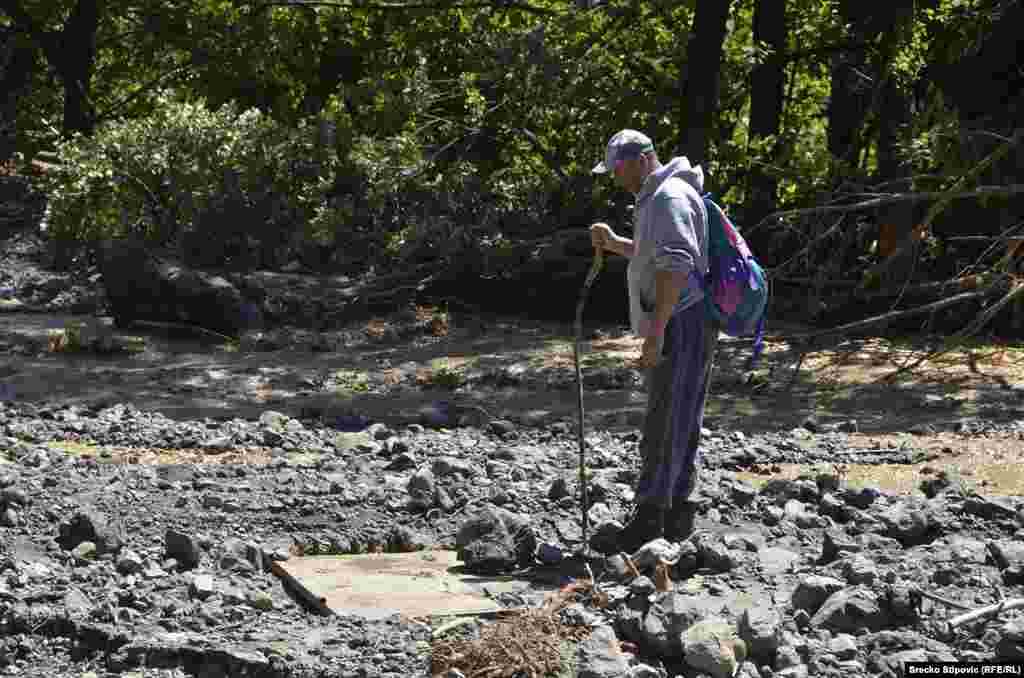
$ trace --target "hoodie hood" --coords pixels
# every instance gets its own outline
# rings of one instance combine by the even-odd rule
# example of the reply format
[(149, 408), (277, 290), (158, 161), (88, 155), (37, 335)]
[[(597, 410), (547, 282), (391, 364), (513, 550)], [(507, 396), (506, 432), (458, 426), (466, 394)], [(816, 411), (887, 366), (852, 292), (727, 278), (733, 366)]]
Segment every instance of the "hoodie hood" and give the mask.
[(692, 166), (686, 156), (680, 156), (674, 158), (660, 168), (651, 173), (647, 178), (637, 197), (638, 201), (642, 200), (655, 192), (668, 178), (678, 177), (686, 181), (697, 191), (698, 195), (703, 194), (704, 175), (701, 166)]

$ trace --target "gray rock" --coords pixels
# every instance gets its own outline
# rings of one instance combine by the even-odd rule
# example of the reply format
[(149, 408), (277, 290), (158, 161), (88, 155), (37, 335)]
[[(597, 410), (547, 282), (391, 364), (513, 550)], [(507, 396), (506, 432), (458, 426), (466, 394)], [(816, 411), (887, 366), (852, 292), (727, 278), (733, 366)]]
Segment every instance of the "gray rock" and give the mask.
[(883, 612), (877, 595), (874, 591), (865, 587), (854, 587), (835, 592), (821, 605), (812, 617), (809, 624), (814, 627), (849, 633), (864, 628), (874, 631), (885, 627), (889, 620)]
[(765, 605), (759, 605), (744, 610), (740, 618), (738, 628), (740, 637), (745, 641), (751, 656), (758, 658), (769, 659), (774, 656), (782, 641), (782, 619), (780, 614), (773, 606)]
[(619, 545), (619, 537), (623, 529), (623, 525), (617, 521), (612, 520), (597, 525), (593, 530), (590, 536), (590, 545), (596, 552), (608, 555), (617, 553)]
[(558, 501), (564, 497), (571, 496), (568, 483), (564, 477), (558, 477), (553, 480), (546, 495), (553, 501)]
[(858, 509), (866, 509), (872, 505), (881, 495), (881, 491), (876, 487), (870, 485), (860, 488), (851, 487), (847, 486), (841, 490), (842, 499), (848, 504)]
[(648, 596), (656, 591), (656, 587), (653, 581), (647, 576), (642, 575), (634, 579), (630, 584), (630, 590), (633, 595), (640, 596)]
[(437, 490), (434, 474), (430, 468), (424, 467), (417, 470), (411, 477), (406, 488), (409, 494), (409, 507), (413, 510), (428, 510), (436, 504)]
[(742, 508), (751, 504), (757, 498), (757, 490), (748, 483), (737, 481), (731, 484), (731, 499), (736, 505)]
[(838, 529), (824, 531), (823, 546), (821, 560), (825, 564), (847, 555), (859, 553), (863, 550), (863, 546), (844, 532)]
[(192, 597), (201, 601), (205, 600), (211, 596), (216, 592), (214, 581), (211, 575), (202, 574), (204, 575), (198, 575), (193, 578), (189, 588), (189, 592)]
[(857, 654), (857, 643), (855, 638), (851, 635), (844, 633), (840, 633), (830, 640), (828, 646), (828, 651), (839, 659), (844, 660), (854, 659)]
[(6, 508), (0, 511), (0, 527), (18, 527), (20, 523), (20, 519), (18, 513), (12, 508)]
[(183, 570), (193, 569), (199, 565), (201, 558), (201, 550), (195, 539), (188, 535), (173, 529), (168, 529), (165, 534), (165, 557), (174, 559)]
[(658, 597), (650, 607), (643, 618), (638, 638), (632, 638), (653, 649), (660, 655), (667, 657), (680, 657), (683, 653), (681, 635), (685, 630), (701, 620), (713, 615), (713, 609), (708, 601), (701, 601), (677, 592), (669, 592)]
[(798, 650), (792, 645), (788, 644), (778, 648), (775, 658), (774, 667), (775, 671), (781, 671), (802, 665), (802, 659)]
[(844, 578), (850, 585), (857, 585), (861, 584), (870, 585), (874, 583), (878, 577), (878, 571), (873, 561), (862, 555), (855, 555), (845, 560), (842, 565)]
[(663, 538), (658, 538), (642, 546), (632, 555), (632, 559), (640, 571), (652, 571), (660, 560), (673, 564), (681, 555), (680, 545), (669, 542)]
[(125, 550), (118, 558), (116, 564), (117, 571), (121, 574), (126, 576), (143, 572), (144, 564), (140, 556), (131, 550)]
[(115, 554), (122, 548), (123, 540), (119, 524), (94, 511), (86, 510), (75, 511), (71, 517), (61, 523), (58, 527), (58, 542), (63, 549), (70, 550), (85, 540), (95, 544), (99, 554)]
[(589, 637), (578, 645), (577, 652), (577, 677), (582, 678), (624, 678), (629, 675), (630, 669), (628, 658), (621, 650), (619, 642), (613, 629), (609, 626), (602, 625), (593, 629)]
[(813, 615), (829, 597), (835, 593), (844, 589), (845, 584), (838, 579), (814, 575), (810, 575), (801, 580), (794, 591), (791, 600), (794, 608), (802, 609)]
[(694, 624), (683, 633), (682, 642), (685, 662), (688, 666), (706, 673), (713, 678), (733, 678), (739, 666), (746, 658), (746, 649), (731, 624), (721, 619), (707, 619)]
[(995, 564), (1001, 569), (1024, 566), (1024, 542), (1008, 540), (991, 541), (988, 546)]
[(704, 567), (716, 572), (727, 572), (733, 570), (737, 564), (737, 559), (721, 540), (705, 535), (698, 535), (692, 540), (697, 548), (697, 559), (700, 567)]
[(917, 544), (921, 542), (928, 532), (929, 528), (929, 520), (925, 512), (910, 506), (905, 503), (899, 503), (885, 510), (879, 517), (887, 528), (887, 536), (896, 540), (905, 546)]
[(963, 501), (962, 508), (964, 512), (987, 520), (998, 519), (1005, 519), (1014, 520), (1018, 519), (1018, 510), (1009, 500), (999, 497), (985, 497), (977, 495), (969, 495)]
[(773, 576), (782, 574), (790, 570), (793, 565), (798, 562), (800, 558), (799, 554), (793, 552), (782, 548), (774, 547), (769, 547), (758, 551), (758, 557), (762, 573), (766, 576)]
[(1014, 620), (1005, 623), (999, 630), (1000, 637), (996, 644), (995, 650), (998, 657), (1009, 660), (1024, 660), (1024, 620)]
[(641, 663), (633, 666), (628, 675), (628, 678), (661, 678), (662, 674), (655, 668), (649, 665)]
[(492, 573), (513, 569), (517, 561), (516, 545), (505, 523), (494, 509), (487, 509), (464, 522), (456, 537), (456, 546), (460, 559), (464, 561), (467, 572)]
[(434, 460), (431, 465), (430, 469), (436, 478), (440, 479), (452, 476), (456, 476), (467, 479), (482, 475), (481, 469), (470, 462), (459, 458), (446, 456)]

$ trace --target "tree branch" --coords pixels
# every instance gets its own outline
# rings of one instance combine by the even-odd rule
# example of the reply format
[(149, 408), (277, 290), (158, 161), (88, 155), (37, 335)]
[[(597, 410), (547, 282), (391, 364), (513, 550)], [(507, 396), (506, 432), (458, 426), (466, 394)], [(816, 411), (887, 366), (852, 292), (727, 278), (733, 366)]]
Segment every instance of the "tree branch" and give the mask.
[(324, 0), (271, 0), (254, 6), (254, 11), (259, 12), (269, 7), (278, 6), (299, 8), (308, 7), (331, 7), (348, 9), (390, 11), (399, 11), (425, 9), (435, 10), (496, 8), (518, 10), (542, 16), (557, 16), (558, 11), (534, 6), (528, 3), (511, 0), (477, 0), (447, 3), (431, 0), (412, 2), (371, 2), (361, 3)]
[(781, 211), (770, 214), (747, 231), (752, 232), (774, 219), (860, 211), (903, 202), (921, 202), (937, 200), (951, 200), (971, 198), (1010, 196), (1024, 193), (1024, 184), (1013, 184), (1002, 186), (979, 186), (975, 190), (951, 193), (937, 192), (897, 193), (846, 205), (837, 205)]

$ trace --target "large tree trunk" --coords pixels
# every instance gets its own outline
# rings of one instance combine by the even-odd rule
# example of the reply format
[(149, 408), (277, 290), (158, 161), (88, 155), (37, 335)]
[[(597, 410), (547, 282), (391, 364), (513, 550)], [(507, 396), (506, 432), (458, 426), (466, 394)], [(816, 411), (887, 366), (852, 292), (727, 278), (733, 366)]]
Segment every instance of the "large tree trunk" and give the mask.
[(687, 49), (687, 73), (683, 87), (683, 116), (681, 134), (684, 152), (695, 165), (707, 160), (708, 140), (711, 133), (718, 99), (718, 87), (728, 18), (732, 0), (698, 0), (693, 27)]
[(831, 75), (831, 88), (828, 109), (828, 121), (827, 140), (829, 152), (836, 165), (834, 176), (842, 174), (841, 168), (858, 166), (863, 148), (862, 129), (871, 101), (867, 48), (865, 42), (866, 24), (870, 17), (856, 0), (841, 0), (839, 4), (840, 15), (845, 24), (849, 25), (854, 43), (859, 46), (835, 53), (832, 58)]
[[(786, 0), (759, 0), (755, 6), (753, 31), (755, 43), (764, 43), (772, 52), (765, 61), (754, 68), (751, 78), (750, 134), (752, 142), (778, 135), (783, 108), (785, 64), (784, 55), (787, 34), (786, 17)], [(776, 209), (777, 179), (771, 171), (758, 164), (752, 167), (749, 176), (749, 192), (747, 222), (754, 224)], [(771, 162), (777, 153), (773, 152), (766, 158)]]
[(15, 45), (17, 38), (15, 31), (1, 30), (0, 35), (0, 75), (0, 164), (10, 160), (17, 147), (17, 115), (19, 99), (25, 94), (32, 75), (37, 66), (37, 49)]
[(96, 35), (98, 30), (101, 10), (100, 0), (79, 0), (64, 26), (60, 38), (60, 54), (55, 65), (63, 82), (65, 95), (62, 131), (66, 136), (76, 132), (91, 133), (95, 123), (95, 112), (91, 100), (91, 82), (96, 60)]

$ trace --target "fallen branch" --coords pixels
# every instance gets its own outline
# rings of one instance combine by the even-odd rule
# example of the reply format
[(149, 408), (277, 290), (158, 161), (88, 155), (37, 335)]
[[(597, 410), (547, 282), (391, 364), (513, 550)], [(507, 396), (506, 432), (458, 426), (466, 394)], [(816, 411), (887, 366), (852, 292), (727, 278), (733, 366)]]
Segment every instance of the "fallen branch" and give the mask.
[(949, 629), (953, 629), (985, 617), (995, 618), (1001, 612), (1014, 609), (1024, 608), (1024, 598), (1017, 598), (1013, 599), (1006, 599), (970, 612), (965, 613), (949, 620), (948, 625)]
[(768, 215), (745, 232), (750, 233), (773, 220), (795, 217), (811, 216), (825, 214), (845, 213), (869, 210), (879, 207), (905, 202), (922, 202), (939, 200), (948, 201), (970, 198), (1011, 196), (1024, 193), (1024, 184), (1012, 184), (1003, 186), (980, 186), (970, 191), (944, 192), (921, 192), (892, 194), (846, 205), (836, 205), (780, 211)]

